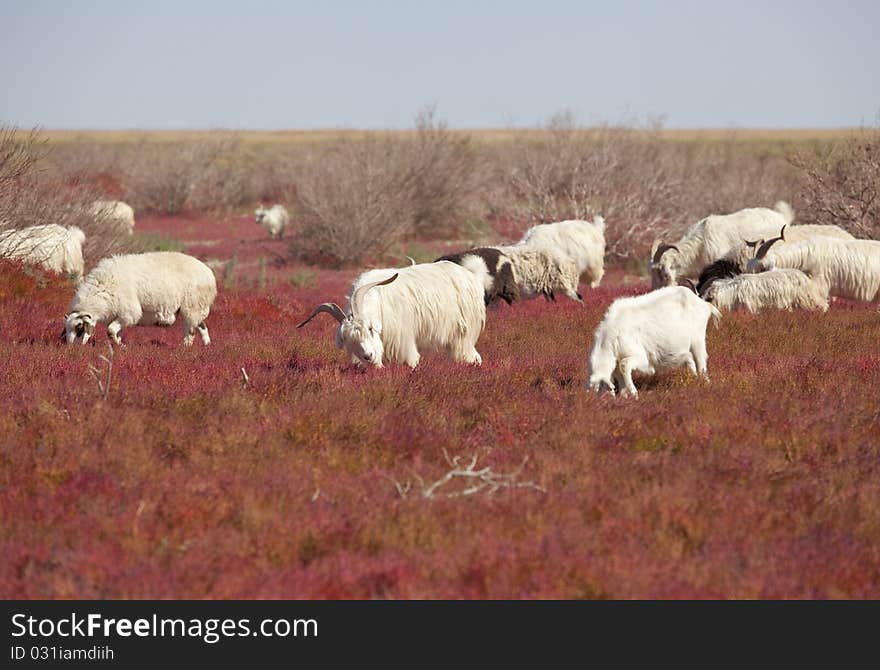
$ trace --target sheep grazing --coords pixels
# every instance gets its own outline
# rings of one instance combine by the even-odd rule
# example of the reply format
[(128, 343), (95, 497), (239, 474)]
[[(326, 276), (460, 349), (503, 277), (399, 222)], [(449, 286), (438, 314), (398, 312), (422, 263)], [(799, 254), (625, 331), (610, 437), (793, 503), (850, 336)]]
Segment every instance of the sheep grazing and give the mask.
[(817, 309), (826, 312), (829, 306), (829, 294), (805, 273), (795, 269), (778, 269), (758, 274), (740, 274), (726, 278), (714, 278), (706, 282), (702, 289), (700, 296), (721, 310), (727, 311), (744, 308), (753, 313), (766, 309)]
[(794, 212), (788, 203), (779, 201), (773, 209), (755, 208), (744, 209), (728, 215), (711, 215), (693, 224), (679, 241), (673, 245), (657, 240), (653, 245), (649, 267), (653, 289), (665, 286), (674, 286), (679, 277), (697, 278), (704, 268), (740, 246), (744, 240), (753, 240), (772, 236), (783, 226), (790, 224), (794, 217)]
[(77, 227), (66, 228), (55, 224), (47, 224), (18, 229), (11, 229), (0, 232), (0, 257), (18, 260), (26, 264), (38, 265), (49, 271), (73, 276), (78, 279), (82, 277), (84, 266), (82, 250), (85, 234)]
[(832, 296), (861, 301), (875, 301), (880, 299), (880, 241), (857, 239), (847, 240), (828, 238), (814, 238), (785, 245), (773, 246), (788, 239), (788, 229), (783, 228), (778, 237), (769, 240), (762, 245), (748, 265), (748, 271), (760, 273), (779, 268), (797, 269), (807, 274), (825, 292)]
[(453, 262), (439, 261), (390, 270), (371, 270), (360, 275), (353, 284), (344, 310), (334, 303), (322, 303), (297, 327), (301, 328), (323, 311), (337, 319), (336, 345), (348, 353), (355, 364), (368, 363), (380, 368), (387, 362), (403, 363), (415, 368), (424, 352), (443, 351), (454, 361), (481, 364), (482, 360), (475, 345), (485, 325), (486, 317), (484, 284), (474, 273)]
[(592, 221), (578, 220), (570, 220), (533, 226), (525, 234), (519, 244), (535, 249), (539, 248), (551, 251), (558, 257), (566, 257), (574, 262), (579, 277), (593, 288), (599, 285), (604, 274), (605, 239), (605, 222), (603, 217), (595, 216)]
[(616, 299), (610, 306), (596, 331), (588, 365), (588, 387), (600, 393), (606, 390), (638, 396), (632, 377), (632, 371), (654, 374), (657, 369), (670, 368), (687, 365), (695, 375), (707, 376), (706, 327), (711, 316), (717, 325), (721, 315), (716, 307), (700, 299), (690, 288), (677, 286), (662, 288), (643, 295)]
[(92, 203), (90, 209), (91, 213), (100, 221), (109, 223), (116, 226), (125, 231), (129, 234), (133, 234), (135, 223), (134, 209), (125, 202), (112, 200), (97, 200)]
[(211, 344), (205, 321), (216, 296), (217, 290), (214, 272), (198, 259), (178, 252), (153, 252), (141, 254), (122, 255), (105, 258), (87, 275), (76, 292), (65, 319), (65, 338), (70, 345), (79, 337), (84, 345), (94, 334), (97, 323), (107, 323), (108, 336), (117, 344), (121, 344), (121, 329), (133, 325), (171, 326), (179, 314), (183, 320), (184, 345), (192, 345), (194, 338), (194, 329), (198, 330), (204, 345)]
[(275, 204), (269, 208), (265, 208), (261, 203), (255, 211), (255, 222), (260, 225), (268, 232), (270, 236), (277, 239), (281, 239), (286, 229), (289, 225), (290, 218), (286, 209), (283, 205)]
[(498, 249), (487, 247), (481, 247), (458, 253), (442, 256), (435, 261), (448, 261), (458, 264), (474, 273), (482, 281), (484, 288), (484, 301), (487, 306), (498, 298), (505, 300), (508, 305), (519, 298), (519, 291), (510, 258)]
[(582, 278), (593, 287), (598, 286), (604, 273), (605, 227), (604, 219), (597, 215), (592, 221), (572, 220), (532, 226), (517, 244), (495, 247), (509, 258), (521, 298), (530, 298), (540, 295), (554, 301), (556, 292), (560, 292), (574, 300), (582, 302), (578, 287)]

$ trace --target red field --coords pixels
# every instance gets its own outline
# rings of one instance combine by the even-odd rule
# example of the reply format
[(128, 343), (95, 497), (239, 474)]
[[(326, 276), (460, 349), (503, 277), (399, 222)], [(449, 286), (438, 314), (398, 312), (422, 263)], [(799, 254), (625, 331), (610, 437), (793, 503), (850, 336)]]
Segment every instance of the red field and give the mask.
[[(611, 271), (600, 290), (583, 290), (586, 305), (537, 301), (492, 309), (478, 347), (484, 362), (478, 369), (427, 356), (418, 368), (355, 369), (333, 345), (334, 321), (324, 316), (300, 331), (294, 327), (319, 302), (342, 299), (356, 271), (335, 272), (282, 263), (287, 243), (268, 240), (251, 219), (142, 219), (137, 228), (184, 241), (186, 251), (215, 264), (221, 289), (208, 322), (214, 344), (183, 349), (180, 329), (130, 328), (113, 356), (110, 389), (103, 398), (88, 366), (106, 372), (107, 336), (100, 330), (96, 347), (66, 347), (57, 339), (72, 289), (64, 280), (0, 264), (0, 555), (0, 597), (21, 598), (880, 598), (880, 351), (880, 319), (875, 306), (837, 301), (828, 313), (729, 314), (708, 334), (710, 385), (681, 371), (641, 380), (639, 400), (594, 396), (585, 391), (586, 358), (594, 329), (613, 298), (646, 290), (647, 283)], [(454, 496), (481, 480), (455, 478), (432, 489), (452, 468), (446, 457), (500, 477), (501, 488)]]

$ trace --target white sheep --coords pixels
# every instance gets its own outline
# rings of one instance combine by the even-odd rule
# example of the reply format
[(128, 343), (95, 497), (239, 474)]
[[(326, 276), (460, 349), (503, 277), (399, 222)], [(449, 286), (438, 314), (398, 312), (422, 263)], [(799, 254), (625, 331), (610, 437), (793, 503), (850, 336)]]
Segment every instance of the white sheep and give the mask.
[(725, 215), (710, 215), (692, 225), (675, 245), (666, 244), (659, 240), (654, 243), (648, 268), (650, 273), (653, 288), (676, 285), (679, 278), (697, 278), (702, 270), (715, 261), (724, 257), (727, 253), (743, 244), (743, 240), (755, 240), (775, 235), (781, 227), (790, 224), (794, 217), (794, 212), (788, 203), (781, 201), (776, 203), (774, 209), (762, 208), (749, 208)]
[(598, 286), (604, 273), (605, 227), (604, 219), (597, 215), (592, 222), (581, 220), (570, 220), (534, 226), (528, 230), (520, 241), (512, 245), (495, 247), (510, 259), (521, 297), (529, 298), (541, 295), (550, 300), (555, 300), (555, 293), (559, 291), (575, 301), (582, 302), (582, 297), (577, 289), (582, 278), (592, 287)]
[(0, 231), (0, 256), (30, 264), (38, 265), (49, 271), (71, 275), (78, 279), (82, 277), (84, 270), (82, 247), (86, 235), (76, 226), (67, 228), (54, 224), (46, 224), (19, 229), (12, 229)]
[(368, 363), (380, 368), (387, 362), (405, 363), (411, 367), (418, 365), (422, 352), (443, 351), (454, 361), (480, 364), (482, 360), (475, 347), (486, 321), (483, 284), (476, 274), (447, 260), (395, 269), (371, 270), (360, 275), (353, 284), (344, 310), (335, 303), (322, 303), (297, 328), (302, 327), (322, 311), (337, 319), (336, 345), (347, 352), (355, 364)]
[(285, 207), (279, 204), (275, 204), (269, 208), (265, 208), (261, 203), (255, 211), (255, 222), (260, 225), (274, 238), (280, 239), (289, 225), (290, 217)]
[(198, 330), (204, 345), (211, 344), (206, 321), (217, 292), (216, 279), (211, 269), (194, 257), (176, 252), (152, 252), (141, 254), (122, 255), (105, 258), (87, 275), (77, 290), (65, 319), (65, 336), (69, 345), (81, 336), (83, 345), (93, 336), (97, 323), (106, 323), (109, 337), (117, 344), (121, 344), (121, 329), (133, 325), (171, 326), (179, 314), (183, 321), (184, 345), (192, 345), (194, 338), (194, 329)]
[(126, 231), (129, 235), (133, 234), (135, 223), (135, 217), (133, 208), (125, 202), (113, 200), (97, 200), (92, 203), (90, 207), (91, 213), (101, 222), (105, 222), (117, 226), (122, 230)]
[(566, 257), (574, 262), (579, 277), (593, 288), (599, 285), (604, 274), (605, 236), (605, 222), (603, 217), (595, 216), (592, 221), (578, 220), (567, 220), (559, 222), (536, 225), (527, 230), (520, 243), (534, 249), (542, 248), (553, 252), (559, 257)]
[(795, 309), (817, 309), (826, 312), (829, 306), (829, 294), (805, 273), (795, 269), (777, 269), (757, 274), (742, 274), (729, 278), (711, 280), (701, 289), (700, 296), (721, 310), (727, 311), (744, 308), (753, 313), (769, 308), (790, 310)]
[(711, 316), (717, 325), (722, 314), (714, 306), (700, 299), (692, 290), (682, 286), (662, 288), (642, 295), (617, 299), (611, 304), (596, 331), (588, 365), (588, 387), (597, 392), (609, 390), (638, 396), (632, 377), (632, 371), (654, 374), (656, 370), (687, 365), (695, 375), (707, 376), (706, 326)]
[(859, 239), (847, 240), (828, 238), (814, 238), (781, 246), (773, 247), (788, 237), (788, 229), (783, 229), (779, 237), (769, 240), (763, 244), (748, 265), (748, 272), (764, 272), (778, 268), (793, 268), (804, 272), (826, 292), (832, 296), (861, 301), (880, 301), (880, 241)]

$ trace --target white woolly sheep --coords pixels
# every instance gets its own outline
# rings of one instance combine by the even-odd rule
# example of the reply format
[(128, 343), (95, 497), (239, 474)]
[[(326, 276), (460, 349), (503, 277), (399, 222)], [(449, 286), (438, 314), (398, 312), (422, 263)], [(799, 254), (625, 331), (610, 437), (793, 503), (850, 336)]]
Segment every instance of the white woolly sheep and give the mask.
[(265, 208), (261, 203), (255, 211), (255, 222), (260, 225), (268, 232), (271, 237), (279, 239), (283, 237), (284, 232), (289, 225), (290, 218), (286, 209), (283, 205), (275, 204), (269, 208)]
[(536, 225), (527, 230), (519, 244), (536, 249), (541, 248), (553, 252), (559, 257), (566, 257), (574, 262), (579, 278), (594, 288), (599, 285), (604, 274), (605, 236), (605, 222), (603, 217), (595, 216), (592, 221), (578, 220), (570, 220)]
[(458, 253), (442, 256), (435, 261), (449, 261), (458, 264), (476, 274), (483, 284), (485, 294), (484, 299), (487, 306), (493, 301), (500, 298), (510, 304), (519, 298), (519, 291), (510, 258), (498, 249), (487, 247), (481, 247)]
[(692, 225), (681, 239), (674, 246), (658, 240), (653, 244), (649, 266), (653, 289), (665, 286), (675, 286), (679, 277), (696, 278), (704, 268), (742, 244), (744, 240), (753, 240), (774, 236), (781, 227), (790, 224), (794, 217), (794, 212), (788, 203), (781, 201), (776, 203), (774, 209), (762, 208), (749, 208), (725, 215), (710, 215)]
[(97, 200), (92, 203), (90, 210), (93, 215), (100, 221), (114, 225), (125, 231), (129, 234), (133, 234), (135, 223), (135, 217), (133, 208), (125, 202), (112, 200)]
[(555, 294), (558, 290), (573, 300), (582, 303), (582, 295), (578, 292), (579, 274), (575, 262), (568, 258), (562, 257), (547, 249), (530, 247), (525, 244), (502, 248), (509, 258), (520, 298), (529, 299), (542, 294), (547, 300), (555, 301)]
[(806, 274), (797, 269), (778, 269), (758, 274), (740, 274), (731, 278), (715, 279), (707, 282), (700, 293), (701, 297), (723, 311), (727, 311), (744, 308), (753, 313), (766, 309), (817, 309), (826, 312), (830, 304), (828, 294)]
[(713, 316), (716, 326), (722, 314), (712, 305), (702, 300), (689, 288), (678, 286), (662, 288), (642, 295), (617, 299), (611, 304), (596, 331), (588, 365), (588, 387), (597, 392), (608, 390), (638, 396), (632, 377), (632, 371), (654, 374), (656, 370), (687, 365), (695, 375), (707, 376), (706, 328), (709, 318)]
[(371, 270), (360, 275), (353, 284), (344, 310), (335, 303), (321, 303), (298, 328), (302, 327), (322, 311), (337, 319), (336, 345), (347, 352), (355, 364), (368, 363), (380, 368), (388, 362), (404, 363), (412, 367), (418, 365), (422, 352), (443, 351), (454, 361), (480, 364), (482, 360), (475, 345), (485, 325), (486, 315), (483, 283), (474, 273), (452, 262), (440, 261), (395, 269)]
[(84, 263), (82, 251), (82, 245), (85, 240), (85, 234), (77, 227), (66, 228), (55, 224), (47, 224), (18, 229), (11, 229), (0, 232), (0, 256), (40, 266), (50, 271), (74, 276), (78, 279), (82, 277), (84, 270)]
[(875, 301), (880, 299), (880, 241), (859, 239), (847, 240), (828, 238), (814, 238), (773, 248), (779, 242), (787, 239), (789, 229), (783, 229), (779, 237), (767, 241), (759, 249), (755, 258), (747, 264), (749, 272), (764, 272), (778, 268), (789, 268), (801, 270), (820, 286), (822, 291), (834, 296), (861, 301)]
[(77, 290), (65, 319), (65, 337), (70, 345), (81, 336), (83, 345), (93, 336), (97, 323), (106, 323), (109, 337), (117, 344), (121, 344), (121, 329), (133, 325), (171, 326), (179, 315), (183, 322), (184, 345), (192, 345), (194, 338), (194, 329), (198, 330), (204, 345), (211, 344), (206, 321), (217, 292), (216, 279), (211, 269), (194, 257), (176, 252), (152, 252), (141, 254), (122, 255), (105, 258), (87, 275)]

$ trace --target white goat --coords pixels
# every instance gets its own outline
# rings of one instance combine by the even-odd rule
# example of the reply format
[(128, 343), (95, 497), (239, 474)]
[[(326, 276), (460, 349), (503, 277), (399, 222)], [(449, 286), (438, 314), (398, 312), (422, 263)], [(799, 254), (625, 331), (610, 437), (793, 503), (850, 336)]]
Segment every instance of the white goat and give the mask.
[[(816, 237), (826, 237), (847, 240), (855, 239), (853, 235), (836, 225), (828, 225), (809, 224), (805, 225), (793, 225), (785, 227), (785, 240), (778, 243), (776, 248), (783, 247), (789, 243), (806, 240)], [(745, 272), (749, 262), (755, 255), (758, 248), (766, 241), (763, 237), (756, 240), (744, 240), (721, 258), (734, 262), (741, 271)]]
[(274, 238), (280, 239), (289, 225), (290, 217), (284, 205), (276, 204), (269, 208), (265, 208), (261, 203), (255, 211), (255, 222), (260, 225)]
[(527, 230), (519, 244), (536, 249), (540, 248), (553, 252), (559, 257), (567, 257), (574, 262), (579, 278), (588, 283), (592, 289), (599, 285), (604, 274), (605, 236), (605, 222), (603, 217), (595, 216), (592, 221), (578, 220), (568, 220), (552, 223), (536, 225)]
[(829, 306), (829, 296), (823, 288), (802, 271), (794, 269), (777, 269), (758, 274), (741, 274), (731, 278), (717, 279), (707, 282), (701, 292), (701, 297), (721, 310), (727, 311), (744, 308), (753, 313), (769, 308), (790, 310), (795, 309), (817, 309), (826, 312)]
[(744, 240), (753, 240), (774, 236), (781, 227), (790, 224), (795, 214), (789, 204), (780, 200), (773, 209), (763, 208), (749, 208), (725, 215), (710, 215), (692, 225), (681, 239), (674, 245), (666, 244), (658, 240), (653, 245), (649, 267), (653, 289), (675, 285), (679, 278), (697, 278), (704, 268), (742, 244)]
[(0, 232), (0, 256), (40, 266), (50, 271), (74, 276), (78, 279), (82, 277), (84, 270), (84, 263), (82, 251), (82, 245), (85, 240), (85, 234), (77, 227), (66, 228), (55, 224), (47, 224), (18, 229), (11, 229)]
[(125, 202), (112, 200), (97, 200), (92, 203), (90, 210), (92, 214), (100, 221), (109, 223), (117, 226), (129, 234), (133, 234), (135, 223), (135, 217), (133, 208)]
[(581, 220), (570, 220), (532, 226), (517, 244), (495, 247), (510, 258), (521, 296), (527, 298), (541, 295), (550, 300), (555, 300), (555, 292), (559, 291), (575, 301), (583, 302), (578, 290), (581, 277), (593, 287), (598, 286), (604, 273), (605, 229), (604, 219), (597, 215), (592, 222)]
[(800, 270), (808, 275), (820, 286), (822, 291), (834, 296), (861, 301), (875, 301), (880, 299), (880, 241), (859, 239), (843, 240), (828, 238), (815, 238), (774, 248), (774, 244), (787, 238), (788, 229), (784, 229), (779, 237), (769, 240), (763, 244), (748, 265), (749, 272), (763, 272), (777, 268), (791, 268)]
[(355, 364), (368, 363), (380, 368), (387, 362), (404, 363), (414, 368), (418, 363), (423, 352), (444, 351), (452, 360), (480, 364), (482, 360), (475, 345), (485, 325), (486, 315), (483, 284), (475, 274), (453, 262), (439, 261), (395, 269), (371, 270), (360, 275), (353, 284), (344, 310), (334, 303), (322, 303), (297, 328), (302, 327), (321, 312), (329, 313), (339, 321), (336, 337), (336, 345), (347, 352)]
[(97, 323), (107, 323), (108, 336), (117, 344), (121, 344), (120, 330), (131, 325), (148, 325), (171, 326), (179, 313), (183, 320), (184, 345), (192, 345), (196, 327), (204, 344), (211, 344), (205, 320), (208, 316), (217, 292), (215, 276), (211, 269), (194, 257), (176, 252), (152, 252), (141, 254), (123, 255), (104, 258), (85, 278), (76, 292), (65, 320), (65, 335), (69, 345), (81, 336), (83, 345), (92, 337)]
[(690, 288), (678, 286), (662, 288), (642, 295), (617, 299), (611, 304), (596, 331), (588, 365), (588, 384), (590, 389), (600, 392), (608, 390), (639, 395), (631, 377), (633, 370), (653, 375), (658, 369), (687, 365), (694, 374), (707, 375), (706, 328), (709, 318), (713, 317), (717, 326), (721, 313), (712, 305), (700, 299)]

